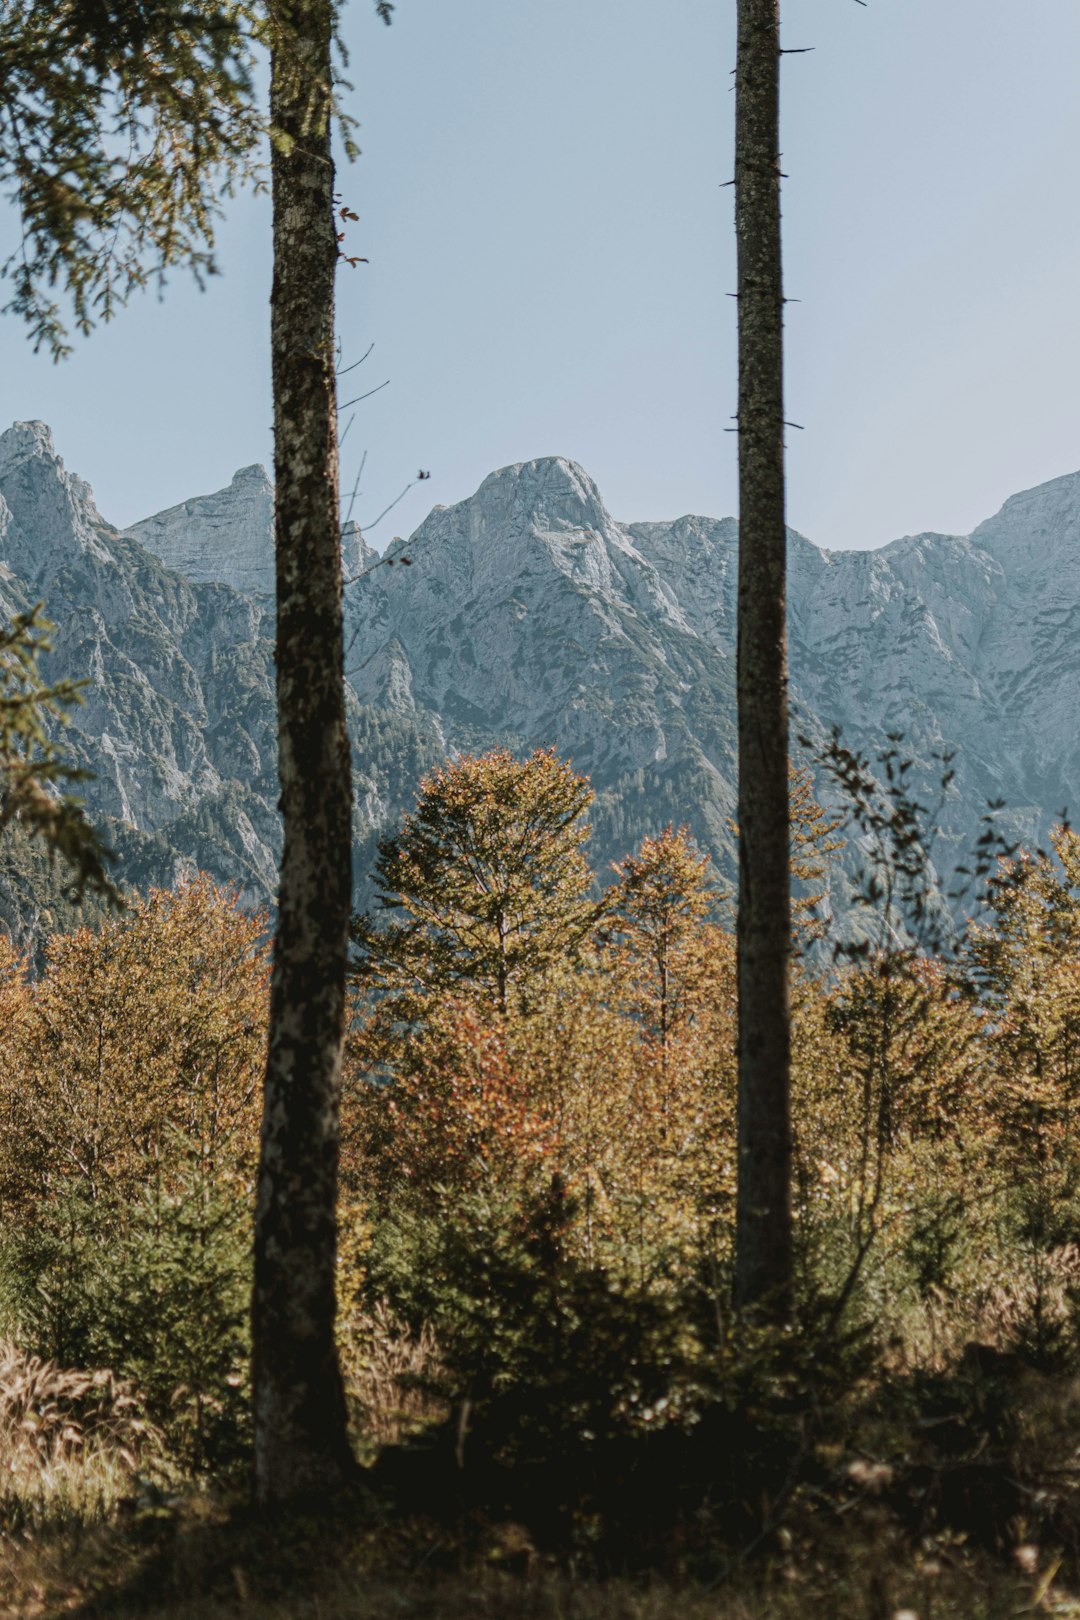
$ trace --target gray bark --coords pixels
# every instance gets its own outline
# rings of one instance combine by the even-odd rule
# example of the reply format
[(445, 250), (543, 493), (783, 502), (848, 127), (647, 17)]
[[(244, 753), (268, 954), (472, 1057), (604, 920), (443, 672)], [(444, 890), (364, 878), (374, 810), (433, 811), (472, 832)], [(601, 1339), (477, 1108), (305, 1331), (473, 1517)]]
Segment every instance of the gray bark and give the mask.
[(289, 141), (273, 150), (274, 276), (272, 298), (272, 354), (275, 425), (278, 736), (284, 837), (271, 994), (270, 1029), (257, 1197), (253, 1310), (253, 1382), (256, 1497), (262, 1504), (332, 1493), (353, 1470), (334, 1332), (338, 1118), (351, 878), (351, 778), (345, 719), (337, 435), (333, 336), (336, 245), (329, 98), (332, 7), (328, 0), (281, 0), (274, 12), (271, 106), (273, 124)]
[(735, 199), (738, 259), (739, 365), (738, 421), (740, 510), (737, 673), (739, 765), (738, 1042), (738, 1175), (735, 1295), (738, 1303), (782, 1320), (789, 1314), (792, 1264), (789, 966), (791, 943), (790, 905), (783, 358), (779, 138), (779, 0), (738, 0)]

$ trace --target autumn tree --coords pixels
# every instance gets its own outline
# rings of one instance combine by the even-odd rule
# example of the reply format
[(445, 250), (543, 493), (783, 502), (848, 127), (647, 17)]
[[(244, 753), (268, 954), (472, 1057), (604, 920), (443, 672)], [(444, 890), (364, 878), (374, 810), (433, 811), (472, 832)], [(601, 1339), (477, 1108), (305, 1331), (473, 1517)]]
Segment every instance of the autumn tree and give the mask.
[(250, 1293), (250, 1217), (265, 1050), (268, 966), (265, 916), (245, 914), (232, 896), (202, 878), (175, 891), (153, 891), (95, 930), (86, 928), (48, 940), (43, 971), (35, 976), (8, 944), (0, 945), (0, 1262), (6, 1315), (27, 1349), (83, 1367), (106, 1365), (136, 1381), (178, 1462), (200, 1471), (244, 1452), (248, 1432), (247, 1304)]
[(789, 968), (791, 956), (789, 837), (783, 345), (779, 143), (779, 0), (739, 0), (736, 76), (735, 207), (738, 266), (738, 349), (739, 541), (737, 667), (739, 774), (739, 885), (738, 918), (739, 1034), (739, 1194), (735, 1291), (738, 1302), (784, 1319), (790, 1311), (792, 1267)]
[[(485, 1188), (485, 1196), (511, 1198), (556, 1173), (574, 1211), (565, 1233), (569, 1249), (590, 1265), (602, 1263), (637, 1287), (668, 1286), (706, 1248), (731, 1247), (717, 1236), (726, 1216), (733, 1101), (733, 955), (731, 938), (707, 918), (714, 899), (707, 863), (686, 832), (666, 830), (620, 864), (599, 920), (595, 902), (580, 900), (591, 873), (574, 858), (574, 933), (591, 920), (595, 926), (573, 946), (573, 934), (559, 947), (562, 913), (551, 941), (540, 930), (553, 924), (550, 884), (522, 883), (514, 910), (544, 948), (501, 1005), (497, 993), (497, 929), (483, 954), (472, 929), (455, 935), (454, 977), (446, 967), (446, 926), (434, 931), (428, 909), (400, 955), (390, 945), (367, 968), (384, 990), (406, 989), (383, 1000), (359, 1022), (350, 1050), (353, 1065), (346, 1105), (351, 1162), (356, 1142), (370, 1170), (350, 1166), (350, 1185), (379, 1187), (380, 1210), (402, 1199), (428, 1211), (448, 1187)], [(475, 761), (443, 769), (469, 786), (470, 829), (424, 865), (439, 880), (425, 896), (456, 929), (475, 892), (477, 848), (519, 863), (521, 847), (514, 816), (476, 836)], [(495, 761), (517, 778), (524, 766), (505, 757)], [(413, 846), (408, 822), (392, 850)], [(459, 897), (454, 912), (446, 912), (448, 896)], [(545, 777), (553, 760), (541, 757)]]
[(988, 916), (969, 934), (968, 963), (987, 1024), (987, 1041), (995, 1084), (988, 1100), (997, 1158), (1008, 1179), (1012, 1220), (1024, 1249), (1034, 1288), (1036, 1340), (1045, 1338), (1046, 1326), (1040, 1322), (1048, 1258), (1061, 1244), (1074, 1242), (1080, 1214), (1080, 1156), (1076, 1148), (1080, 1101), (1080, 833), (1060, 826), (1051, 832), (1049, 850), (1019, 853), (1001, 862), (989, 885)]
[(698, 850), (686, 826), (674, 831), (669, 825), (660, 835), (643, 839), (636, 853), (615, 864), (617, 884), (612, 898), (620, 928), (619, 941), (628, 964), (641, 986), (643, 1011), (664, 1049), (685, 1008), (686, 994), (703, 939), (704, 926), (716, 899), (708, 873), (709, 857)]
[(377, 983), (425, 994), (440, 990), (478, 993), (504, 1014), (514, 993), (523, 991), (554, 962), (572, 959), (595, 926), (601, 907), (588, 896), (593, 877), (583, 851), (590, 831), (585, 814), (594, 797), (589, 783), (551, 750), (538, 750), (523, 762), (503, 748), (478, 756), (463, 756), (439, 768), (422, 781), (415, 811), (405, 819), (399, 835), (382, 840), (375, 869), (382, 913), (403, 912), (405, 920), (380, 927), (372, 917), (361, 918), (353, 930), (363, 976)]
[(2, 978), (6, 997), (0, 1086), (6, 1127), (0, 1162), (0, 1198), (9, 1217), (28, 1213), (63, 1186), (91, 1203), (130, 1195), (152, 1175), (172, 1178), (196, 1162), (237, 1190), (249, 1188), (254, 1174), (261, 1067), (264, 1056), (268, 954), (263, 938), (267, 918), (241, 912), (235, 898), (202, 878), (175, 891), (154, 890), (99, 927), (53, 937), (46, 946), (44, 972), (31, 980), (25, 963), (10, 955)]
[(643, 839), (636, 852), (615, 867), (619, 879), (611, 896), (614, 915), (602, 967), (621, 988), (640, 1033), (622, 1148), (624, 1203), (635, 1208), (636, 1250), (643, 1258), (651, 1249), (654, 1265), (678, 1269), (672, 1253), (676, 1247), (715, 1281), (717, 1257), (730, 1255), (729, 1217), (733, 1162), (734, 957), (731, 936), (714, 919), (719, 897), (709, 874), (709, 859), (696, 846), (687, 828)]
[(823, 913), (823, 904), (828, 893), (830, 857), (844, 848), (844, 841), (838, 834), (843, 824), (842, 816), (829, 812), (816, 798), (812, 774), (806, 766), (792, 764), (789, 770), (791, 870), (793, 885), (792, 912), (795, 948), (801, 953), (824, 937), (828, 927), (827, 917)]

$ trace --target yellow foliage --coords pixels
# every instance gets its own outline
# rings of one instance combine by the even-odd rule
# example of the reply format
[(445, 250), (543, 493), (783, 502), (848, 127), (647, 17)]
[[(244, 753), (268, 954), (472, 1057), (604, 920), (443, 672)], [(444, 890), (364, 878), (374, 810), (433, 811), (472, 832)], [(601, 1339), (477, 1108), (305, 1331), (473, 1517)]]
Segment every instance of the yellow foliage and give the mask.
[(166, 1191), (176, 1169), (196, 1163), (213, 1176), (248, 1183), (257, 1149), (261, 1073), (264, 1060), (268, 967), (264, 917), (242, 914), (233, 898), (202, 877), (175, 891), (154, 891), (100, 928), (52, 938), (47, 948), (44, 972), (35, 980), (6, 944), (0, 947), (0, 1108), (6, 1127), (0, 1140), (0, 1200), (8, 1211), (26, 1209), (63, 1187), (95, 1200), (105, 1195), (128, 1197), (152, 1175)]

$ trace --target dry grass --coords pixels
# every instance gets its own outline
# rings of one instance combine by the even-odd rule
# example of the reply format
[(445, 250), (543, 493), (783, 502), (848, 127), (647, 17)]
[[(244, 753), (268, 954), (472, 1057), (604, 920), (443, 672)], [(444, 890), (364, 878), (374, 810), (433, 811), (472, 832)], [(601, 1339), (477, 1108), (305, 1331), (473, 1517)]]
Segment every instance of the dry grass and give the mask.
[(67, 1371), (6, 1344), (0, 1347), (0, 1524), (9, 1531), (71, 1518), (82, 1524), (107, 1517), (131, 1491), (140, 1470), (157, 1463), (161, 1453), (159, 1436), (144, 1417), (133, 1389), (108, 1371)]
[[(0, 1347), (0, 1620), (109, 1616), (145, 1620), (902, 1620), (1011, 1620), (1022, 1613), (1080, 1620), (1080, 1598), (1067, 1586), (1058, 1543), (1024, 1544), (1013, 1555), (976, 1552), (957, 1534), (914, 1540), (871, 1487), (860, 1495), (800, 1498), (766, 1558), (710, 1567), (700, 1546), (685, 1576), (599, 1580), (558, 1567), (534, 1548), (524, 1528), (467, 1517), (456, 1530), (417, 1519), (398, 1521), (362, 1498), (331, 1522), (261, 1524), (223, 1499), (192, 1496), (171, 1505), (140, 1490), (140, 1480), (159, 1454), (157, 1438), (141, 1416), (134, 1392), (107, 1373), (76, 1373)], [(430, 1399), (409, 1382), (432, 1369), (436, 1346), (412, 1341), (390, 1317), (367, 1324), (356, 1391), (390, 1440), (427, 1412), (407, 1401)], [(1026, 1448), (1049, 1455), (1048, 1430), (1064, 1438), (1079, 1433), (1075, 1381), (1043, 1381), (1062, 1397), (1038, 1424), (1028, 1383), (1023, 1386), (1034, 1430)]]
[(343, 1357), (347, 1390), (357, 1412), (356, 1438), (365, 1456), (373, 1456), (383, 1447), (396, 1444), (429, 1423), (441, 1421), (446, 1415), (446, 1405), (430, 1392), (430, 1382), (439, 1370), (438, 1348), (430, 1328), (415, 1337), (382, 1301), (350, 1322)]
[(930, 1289), (923, 1300), (907, 1308), (897, 1326), (897, 1341), (891, 1361), (928, 1371), (945, 1371), (959, 1363), (966, 1343), (973, 1341), (1007, 1352), (1057, 1333), (1066, 1334), (1075, 1316), (1075, 1302), (1080, 1295), (1080, 1248), (1070, 1242), (1049, 1251), (997, 1257), (992, 1266), (975, 1264), (956, 1272), (947, 1290)]

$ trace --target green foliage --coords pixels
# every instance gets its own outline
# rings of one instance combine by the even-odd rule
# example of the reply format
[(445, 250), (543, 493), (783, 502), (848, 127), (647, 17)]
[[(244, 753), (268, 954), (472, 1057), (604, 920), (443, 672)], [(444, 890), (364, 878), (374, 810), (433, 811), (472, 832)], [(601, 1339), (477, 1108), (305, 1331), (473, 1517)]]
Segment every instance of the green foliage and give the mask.
[(250, 1210), (196, 1165), (170, 1193), (151, 1183), (130, 1201), (94, 1201), (77, 1192), (63, 1192), (40, 1208), (34, 1225), (10, 1230), (3, 1241), (4, 1307), (17, 1340), (37, 1354), (78, 1368), (107, 1367), (139, 1389), (145, 1410), (166, 1437), (171, 1457), (186, 1470), (197, 1474), (226, 1469), (243, 1459), (249, 1440), (248, 1386), (250, 1269)]
[(80, 684), (67, 679), (50, 685), (41, 678), (39, 659), (50, 650), (50, 625), (37, 606), (0, 629), (0, 834), (14, 823), (44, 842), (51, 854), (59, 855), (71, 871), (77, 898), (87, 890), (110, 902), (119, 904), (120, 894), (107, 869), (111, 855), (86, 817), (80, 801), (65, 789), (87, 778), (87, 773), (65, 761), (56, 744), (54, 732), (81, 700)]
[(671, 1299), (616, 1284), (608, 1272), (579, 1259), (570, 1232), (576, 1213), (558, 1174), (525, 1199), (493, 1186), (469, 1189), (437, 1188), (426, 1209), (402, 1204), (379, 1229), (368, 1260), (369, 1284), (416, 1332), (428, 1325), (438, 1347), (438, 1368), (430, 1374), (431, 1387), (456, 1410), (461, 1457), (480, 1457), (482, 1466), (545, 1468), (570, 1496), (547, 1504), (554, 1516), (569, 1510), (575, 1473), (580, 1493), (594, 1458), (603, 1458), (615, 1444), (675, 1422), (693, 1422), (700, 1391), (691, 1373), (696, 1336)]
[(200, 278), (213, 270), (213, 228), (222, 197), (252, 172), (253, 155), (262, 125), (252, 105), (253, 32), (259, 25), (257, 8), (231, 0), (60, 0), (46, 7), (34, 0), (12, 0), (0, 16), (0, 80), (6, 88), (0, 110), (0, 185), (19, 212), (22, 238), (2, 269), (14, 286), (8, 308), (28, 320), (37, 346), (46, 345), (58, 357), (69, 350), (64, 318), (50, 290), (58, 286), (71, 299), (76, 329), (85, 334), (150, 280), (161, 282), (170, 266), (186, 266)]

